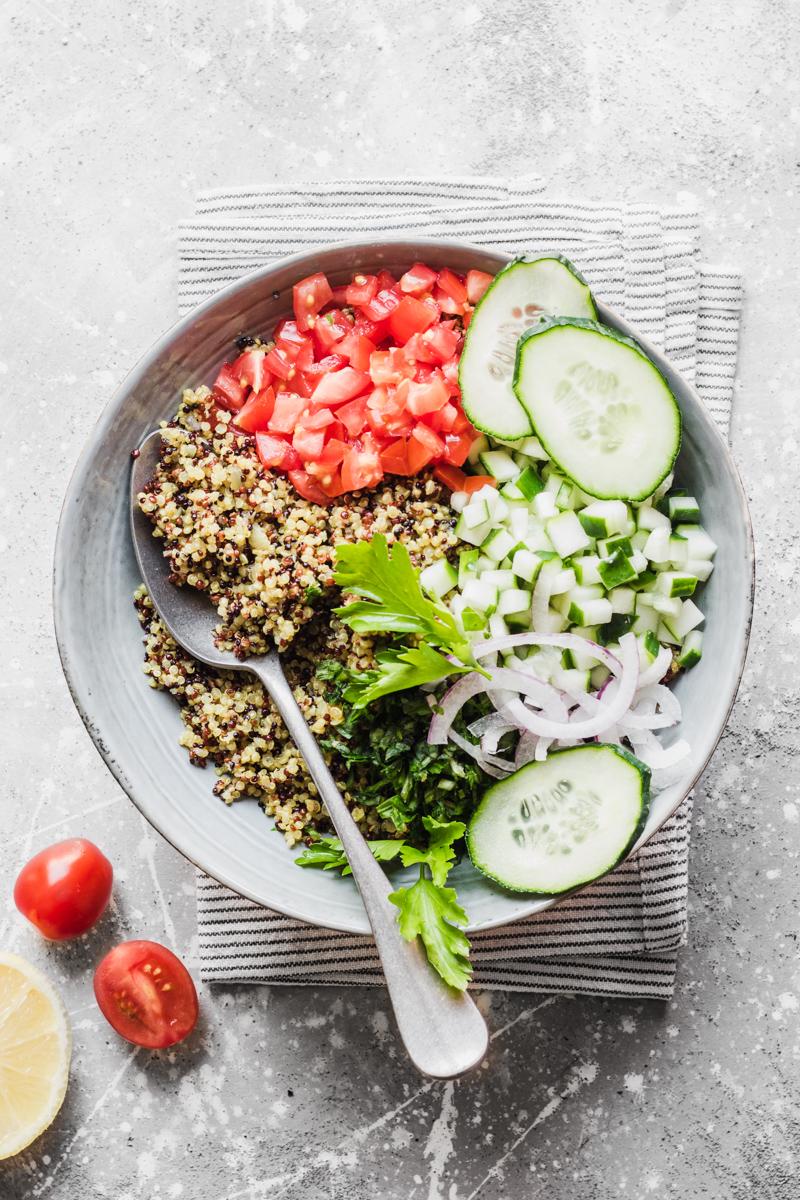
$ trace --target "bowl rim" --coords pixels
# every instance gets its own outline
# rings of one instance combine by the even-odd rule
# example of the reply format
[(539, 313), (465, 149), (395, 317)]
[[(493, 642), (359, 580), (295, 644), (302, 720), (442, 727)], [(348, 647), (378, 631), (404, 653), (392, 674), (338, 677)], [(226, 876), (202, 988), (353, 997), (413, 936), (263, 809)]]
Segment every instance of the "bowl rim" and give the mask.
[[(61, 606), (69, 576), (66, 530), (85, 478), (91, 473), (95, 450), (111, 424), (119, 401), (141, 381), (161, 353), (181, 334), (223, 302), (277, 271), (305, 264), (320, 254), (336, 250), (373, 253), (377, 247), (406, 246), (443, 248), (512, 260), (518, 255), (460, 240), (397, 235), (329, 243), (274, 259), (226, 285), (171, 324), (136, 361), (113, 392), (90, 431), (69, 478), (59, 514), (53, 553), (52, 593), (54, 630), (61, 666), (72, 699), (91, 740), (113, 777), (146, 820), (178, 853), (198, 869), (232, 891), (264, 907), (264, 902), (215, 866), (189, 853), (162, 830), (156, 814), (138, 797), (90, 712), (90, 702), (83, 694), (71, 667), (66, 615)], [(655, 827), (633, 845), (626, 859), (648, 842), (677, 811), (703, 775), (726, 728), (742, 680), (750, 639), (755, 593), (755, 557), (752, 525), (744, 486), (731, 450), (694, 386), (687, 381), (658, 348), (602, 301), (595, 298), (599, 319), (637, 341), (658, 367), (677, 376), (726, 462), (735, 486), (738, 503), (738, 517), (744, 528), (746, 544), (746, 614), (734, 682), (725, 712), (701, 764)], [(552, 907), (584, 890), (590, 883), (549, 898), (532, 896), (513, 913), (469, 923), (467, 933), (497, 928)], [(293, 909), (291, 902), (270, 902), (269, 908), (310, 925), (350, 932), (363, 932), (351, 922), (310, 919), (307, 913)]]

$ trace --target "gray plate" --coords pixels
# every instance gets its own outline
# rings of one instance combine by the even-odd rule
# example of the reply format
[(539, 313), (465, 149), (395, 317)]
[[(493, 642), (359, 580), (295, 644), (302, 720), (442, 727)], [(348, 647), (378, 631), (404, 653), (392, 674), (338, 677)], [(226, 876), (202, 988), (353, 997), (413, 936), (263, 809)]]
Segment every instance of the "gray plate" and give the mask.
[[(494, 273), (507, 261), (506, 256), (463, 244), (399, 240), (342, 245), (291, 257), (249, 275), (216, 295), (174, 326), (133, 369), (104, 411), (77, 465), (66, 495), (57, 536), (54, 569), (54, 606), (57, 641), (70, 690), (87, 729), (114, 776), (150, 822), (187, 858), (230, 888), (266, 906), (317, 925), (355, 932), (368, 932), (367, 919), (353, 881), (318, 871), (299, 869), (255, 801), (240, 801), (231, 810), (212, 795), (213, 773), (193, 768), (178, 741), (182, 726), (176, 703), (166, 694), (151, 690), (142, 671), (143, 647), (131, 595), (139, 581), (127, 524), (129, 453), (158, 421), (173, 415), (182, 388), (210, 382), (241, 331), (267, 331), (291, 309), (291, 285), (316, 270), (325, 271), (336, 286), (347, 281), (356, 269), (403, 271), (416, 259), (466, 272), (471, 267)], [(656, 798), (640, 844), (649, 839), (679, 806), (707, 764), (724, 728), (743, 670), (752, 611), (754, 566), (751, 527), (744, 493), (728, 449), (694, 390), (654, 348), (638, 337), (667, 378), (683, 410), (684, 432), (677, 479), (701, 501), (704, 524), (719, 546), (715, 570), (700, 600), (707, 618), (703, 661), (675, 684), (684, 712), (683, 731), (693, 747), (681, 780)], [(550, 906), (554, 901), (507, 896), (462, 861), (452, 877), (474, 930), (500, 925)], [(602, 320), (627, 334), (637, 336), (625, 322), (600, 303)]]

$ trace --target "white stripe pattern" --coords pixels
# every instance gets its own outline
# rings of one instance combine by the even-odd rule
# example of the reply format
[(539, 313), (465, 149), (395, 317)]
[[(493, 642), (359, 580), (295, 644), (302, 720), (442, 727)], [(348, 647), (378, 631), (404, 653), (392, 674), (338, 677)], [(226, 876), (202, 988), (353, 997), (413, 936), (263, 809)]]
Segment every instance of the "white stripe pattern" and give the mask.
[[(564, 251), (577, 263), (597, 294), (664, 350), (699, 391), (726, 436), (729, 430), (742, 286), (736, 271), (712, 269), (699, 263), (699, 220), (697, 212), (637, 205), (545, 199), (540, 180), (417, 179), (365, 180), (208, 191), (198, 197), (194, 216), (180, 225), (178, 301), (182, 313), (250, 270), (288, 253), (372, 234), (410, 235), (467, 241), (512, 252)], [(474, 987), (666, 999), (674, 989), (677, 951), (686, 938), (687, 868), (692, 798), (635, 857), (602, 880), (544, 913), (500, 929), (473, 934)], [(307, 985), (382, 984), (382, 976), (371, 938), (313, 927), (255, 905), (198, 872), (197, 891), (200, 972), (205, 981)]]

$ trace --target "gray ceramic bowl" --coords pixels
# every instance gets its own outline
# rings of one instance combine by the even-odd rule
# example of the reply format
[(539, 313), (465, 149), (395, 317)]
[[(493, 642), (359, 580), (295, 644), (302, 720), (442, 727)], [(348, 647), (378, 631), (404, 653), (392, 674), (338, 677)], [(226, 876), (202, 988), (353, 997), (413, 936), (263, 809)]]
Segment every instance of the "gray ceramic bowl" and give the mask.
[[(352, 880), (294, 867), (291, 855), (255, 801), (242, 801), (230, 809), (212, 795), (213, 774), (192, 767), (178, 741), (182, 727), (177, 706), (168, 695), (151, 691), (143, 674), (141, 633), (130, 598), (139, 581), (128, 530), (127, 496), (131, 449), (162, 419), (173, 415), (182, 387), (210, 381), (241, 331), (268, 331), (291, 307), (291, 285), (315, 270), (325, 271), (336, 285), (348, 281), (355, 269), (402, 271), (416, 259), (466, 272), (471, 267), (494, 273), (507, 262), (506, 256), (464, 244), (401, 240), (343, 245), (291, 257), (251, 274), (216, 295), (174, 326), (133, 369), (106, 409), (80, 458), (66, 496), (56, 542), (54, 580), (56, 634), (67, 681), (88, 731), (115, 777), (151, 823), (187, 858), (230, 888), (268, 907), (318, 925), (356, 932), (368, 931), (366, 915)], [(693, 748), (681, 780), (656, 798), (641, 842), (647, 841), (677, 808), (704, 769), (720, 737), (736, 693), (744, 663), (752, 609), (753, 547), (746, 501), (730, 453), (696, 393), (652, 347), (646, 347), (673, 387), (683, 413), (684, 433), (677, 478), (701, 501), (704, 523), (720, 547), (715, 570), (701, 597), (707, 620), (703, 661), (675, 685), (685, 713), (683, 728)], [(549, 906), (553, 901), (508, 896), (498, 891), (464, 860), (453, 874), (472, 929), (495, 927)], [(601, 304), (602, 320), (628, 334), (637, 334)]]

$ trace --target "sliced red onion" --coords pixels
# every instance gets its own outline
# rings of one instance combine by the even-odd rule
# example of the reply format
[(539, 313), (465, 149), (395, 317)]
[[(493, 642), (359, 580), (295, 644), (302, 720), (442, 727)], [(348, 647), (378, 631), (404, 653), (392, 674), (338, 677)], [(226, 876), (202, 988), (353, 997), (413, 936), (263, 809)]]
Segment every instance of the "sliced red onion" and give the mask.
[(428, 744), (441, 745), (446, 743), (448, 734), (456, 715), (468, 700), (477, 695), (500, 687), (511, 691), (516, 695), (520, 694), (538, 698), (543, 702), (555, 689), (535, 678), (507, 668), (497, 668), (492, 674), (492, 678), (488, 680), (482, 675), (476, 672), (461, 676), (445, 694), (437, 706), (441, 711), (435, 712), (430, 725), (428, 735)]
[(651, 702), (659, 708), (666, 714), (674, 718), (675, 722), (681, 720), (682, 714), (680, 702), (677, 697), (665, 684), (653, 684), (648, 687), (639, 691), (637, 701)]
[(516, 749), (514, 762), (517, 769), (535, 759), (541, 739), (528, 732), (521, 732)]
[(652, 684), (659, 683), (668, 670), (672, 662), (672, 651), (667, 647), (662, 646), (653, 662), (639, 674), (639, 686), (640, 690)]
[(483, 753), (487, 755), (495, 754), (498, 748), (499, 742), (504, 735), (515, 728), (513, 725), (501, 719), (497, 725), (483, 734), (480, 745)]
[(460, 735), (452, 728), (449, 732), (449, 739), (477, 762), (483, 772), (494, 778), (502, 779), (515, 770), (514, 762), (483, 754), (480, 748)]
[(487, 655), (520, 646), (537, 645), (580, 650), (589, 653), (616, 675), (620, 673), (621, 666), (619, 658), (600, 645), (585, 638), (570, 633), (556, 634), (539, 634), (532, 632), (516, 633), (476, 643), (472, 648), (475, 659), (482, 659)]
[(533, 592), (531, 608), (531, 623), (534, 630), (546, 621), (549, 614), (549, 606), (552, 593), (552, 584), (553, 580), (549, 570), (542, 568), (539, 573)]
[(536, 745), (534, 755), (535, 761), (545, 761), (547, 757), (547, 753), (552, 743), (552, 739), (544, 738), (538, 738)]
[(636, 755), (647, 765), (656, 770), (665, 770), (680, 764), (691, 752), (691, 747), (687, 741), (680, 739), (668, 747), (664, 747), (653, 734), (646, 731), (641, 733), (632, 734), (629, 739)]

